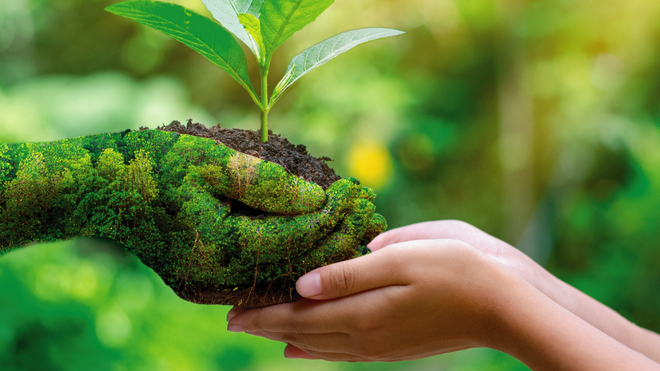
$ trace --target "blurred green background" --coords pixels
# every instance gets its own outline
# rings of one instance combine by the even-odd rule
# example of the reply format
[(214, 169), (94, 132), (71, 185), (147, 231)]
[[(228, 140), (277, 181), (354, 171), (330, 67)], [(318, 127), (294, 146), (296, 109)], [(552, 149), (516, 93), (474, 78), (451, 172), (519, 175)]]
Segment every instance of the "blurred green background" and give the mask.
[[(276, 83), (292, 57), (310, 45), (348, 29), (375, 26), (395, 27), (406, 31), (406, 35), (361, 46), (305, 77), (285, 95), (271, 115), (271, 128), (296, 143), (305, 143), (313, 155), (334, 157), (332, 165), (341, 176), (355, 176), (378, 191), (377, 206), (392, 228), (426, 220), (462, 219), (518, 247), (560, 277), (642, 326), (660, 332), (660, 2), (648, 0), (338, 0), (314, 23), (292, 37), (275, 56), (272, 85)], [(225, 331), (227, 307), (202, 306), (181, 301), (148, 268), (116, 246), (90, 239), (28, 247), (0, 259), (0, 367), (4, 370), (279, 370), (525, 370), (519, 362), (499, 352), (479, 349), (396, 364), (349, 364), (283, 359), (284, 345)], [(247, 95), (228, 75), (183, 45), (156, 32), (102, 10), (113, 0), (13, 0), (0, 2), (0, 142), (45, 141), (93, 133), (159, 125), (190, 118), (209, 125), (258, 129), (258, 112)], [(177, 0), (181, 4), (207, 15), (200, 0)]]

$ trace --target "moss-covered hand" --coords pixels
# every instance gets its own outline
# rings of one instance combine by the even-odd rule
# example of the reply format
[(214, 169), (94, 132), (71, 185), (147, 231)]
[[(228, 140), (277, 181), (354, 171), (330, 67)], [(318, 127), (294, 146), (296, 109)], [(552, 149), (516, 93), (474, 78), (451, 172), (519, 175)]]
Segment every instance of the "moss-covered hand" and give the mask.
[(145, 130), (92, 135), (46, 143), (0, 144), (0, 255), (31, 243), (86, 237), (106, 238), (124, 246), (158, 274), (180, 297), (193, 302), (258, 306), (294, 300), (296, 296), (294, 286), (296, 279), (306, 272), (321, 266), (362, 255), (367, 243), (386, 228), (385, 219), (374, 211), (374, 192), (353, 179), (340, 179), (326, 190), (289, 173), (280, 166), (233, 150), (214, 140), (158, 130)]

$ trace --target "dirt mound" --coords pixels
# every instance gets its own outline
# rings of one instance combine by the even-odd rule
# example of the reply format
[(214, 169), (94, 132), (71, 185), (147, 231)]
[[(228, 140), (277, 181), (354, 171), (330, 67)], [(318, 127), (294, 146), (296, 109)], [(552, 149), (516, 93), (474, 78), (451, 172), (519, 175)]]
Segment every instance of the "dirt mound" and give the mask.
[(326, 189), (337, 180), (342, 179), (325, 162), (333, 160), (327, 157), (315, 158), (308, 153), (304, 145), (294, 145), (287, 139), (273, 133), (269, 129), (269, 138), (267, 143), (261, 143), (261, 135), (259, 131), (223, 128), (219, 125), (208, 128), (202, 124), (194, 123), (190, 118), (185, 126), (178, 121), (174, 121), (168, 125), (156, 128), (160, 130), (197, 136), (216, 140), (237, 151), (260, 158), (264, 160), (276, 163), (284, 167), (287, 171), (304, 179), (315, 183)]

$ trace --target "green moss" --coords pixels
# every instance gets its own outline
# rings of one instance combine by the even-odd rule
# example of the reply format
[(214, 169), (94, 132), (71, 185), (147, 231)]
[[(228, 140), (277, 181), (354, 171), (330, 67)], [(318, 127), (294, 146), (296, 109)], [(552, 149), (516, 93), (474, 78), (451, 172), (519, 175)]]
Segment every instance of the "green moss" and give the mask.
[[(374, 212), (375, 193), (354, 179), (340, 179), (327, 190), (292, 175), (279, 166), (235, 151), (208, 139), (157, 131), (140, 131), (87, 136), (48, 143), (29, 143), (0, 146), (0, 177), (3, 181), (0, 203), (0, 254), (33, 242), (50, 241), (86, 236), (106, 238), (121, 244), (136, 255), (182, 297), (197, 302), (236, 303), (235, 299), (222, 299), (227, 291), (239, 290), (250, 295), (258, 288), (280, 285), (291, 291), (296, 278), (313, 268), (362, 255), (364, 245), (386, 228), (385, 219)], [(265, 212), (258, 217), (231, 213), (233, 199)]]
[(12, 171), (13, 173), (13, 167), (11, 162), (11, 158), (8, 144), (0, 144), (0, 195), (6, 188), (6, 182), (13, 178)]

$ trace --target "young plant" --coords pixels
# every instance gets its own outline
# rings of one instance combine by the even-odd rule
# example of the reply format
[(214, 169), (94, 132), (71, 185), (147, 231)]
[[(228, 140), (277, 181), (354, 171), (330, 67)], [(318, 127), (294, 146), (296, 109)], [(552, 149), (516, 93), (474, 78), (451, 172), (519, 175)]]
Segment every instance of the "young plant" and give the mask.
[[(269, 96), (267, 80), (273, 55), (279, 46), (295, 33), (314, 20), (332, 4), (335, 0), (201, 0), (220, 25), (180, 5), (146, 0), (119, 2), (106, 8), (110, 12), (131, 19), (169, 35), (198, 52), (225, 71), (244, 88), (261, 111), (261, 138), (263, 143), (268, 141), (268, 114), (285, 91), (302, 76), (358, 45), (373, 40), (402, 34), (402, 31), (385, 28), (364, 28), (344, 32), (323, 41), (305, 50), (292, 59), (283, 77)], [(258, 96), (248, 75), (247, 61), (242, 49), (232, 35), (238, 38), (252, 51), (258, 62), (262, 93)]]

